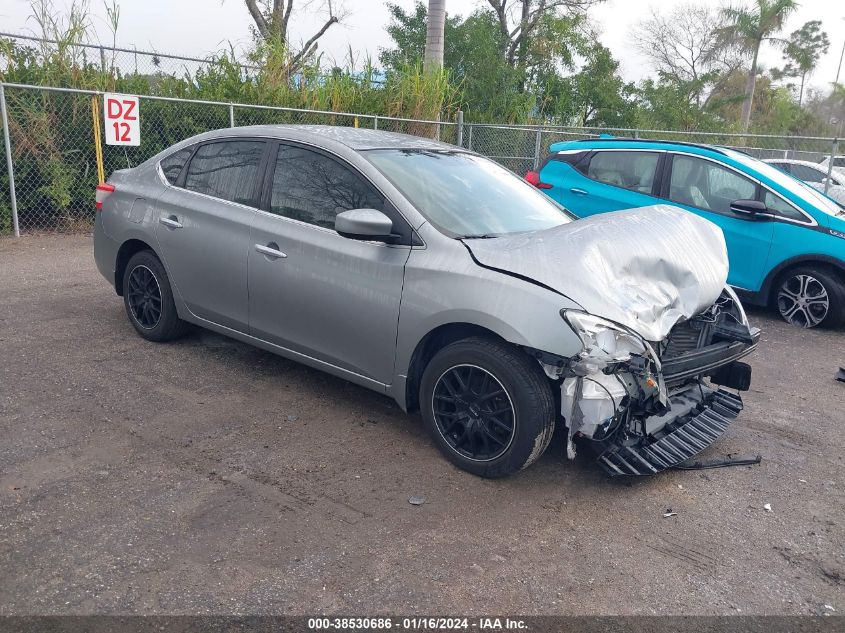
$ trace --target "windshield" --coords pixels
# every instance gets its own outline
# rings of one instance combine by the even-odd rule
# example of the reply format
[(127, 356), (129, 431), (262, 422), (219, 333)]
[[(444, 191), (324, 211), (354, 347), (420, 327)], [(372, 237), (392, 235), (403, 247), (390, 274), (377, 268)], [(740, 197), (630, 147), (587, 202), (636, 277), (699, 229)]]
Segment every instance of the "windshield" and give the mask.
[(487, 237), (546, 229), (573, 221), (573, 217), (555, 202), (509, 171), (491, 160), (460, 151), (400, 150), (369, 150), (362, 153), (394, 184), (431, 224), (451, 237)]
[(723, 151), (731, 158), (744, 165), (756, 171), (762, 176), (782, 187), (798, 198), (802, 203), (827, 214), (836, 216), (842, 214), (843, 210), (836, 202), (809, 186), (777, 168), (740, 152), (724, 149)]

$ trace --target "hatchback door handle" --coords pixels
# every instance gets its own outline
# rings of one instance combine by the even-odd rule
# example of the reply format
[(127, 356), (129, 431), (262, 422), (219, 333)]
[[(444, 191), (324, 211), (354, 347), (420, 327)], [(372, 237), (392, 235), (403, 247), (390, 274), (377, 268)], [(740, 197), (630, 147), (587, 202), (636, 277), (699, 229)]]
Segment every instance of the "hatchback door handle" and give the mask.
[(588, 195), (588, 191), (585, 190), (580, 188), (574, 187), (570, 189), (570, 192), (575, 194), (582, 195)]
[(256, 244), (254, 249), (258, 252), (263, 254), (272, 259), (286, 258), (288, 256), (283, 252), (278, 249), (278, 244), (272, 242), (267, 245)]
[(159, 222), (169, 228), (176, 229), (183, 228), (183, 226), (174, 215), (170, 217), (161, 217)]

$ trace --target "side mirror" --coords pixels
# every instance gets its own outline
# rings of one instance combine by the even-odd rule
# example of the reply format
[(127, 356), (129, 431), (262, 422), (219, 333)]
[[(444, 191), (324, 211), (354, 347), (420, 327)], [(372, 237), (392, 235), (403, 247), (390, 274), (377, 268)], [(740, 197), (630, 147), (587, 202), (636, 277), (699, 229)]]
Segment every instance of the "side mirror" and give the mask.
[(735, 213), (747, 215), (754, 217), (759, 213), (763, 213), (767, 211), (766, 205), (760, 201), (748, 199), (742, 199), (731, 202), (730, 207), (731, 211)]
[(380, 211), (373, 209), (354, 209), (339, 213), (335, 220), (335, 231), (343, 237), (360, 240), (393, 241), (396, 236), (392, 233), (393, 227), (393, 221)]

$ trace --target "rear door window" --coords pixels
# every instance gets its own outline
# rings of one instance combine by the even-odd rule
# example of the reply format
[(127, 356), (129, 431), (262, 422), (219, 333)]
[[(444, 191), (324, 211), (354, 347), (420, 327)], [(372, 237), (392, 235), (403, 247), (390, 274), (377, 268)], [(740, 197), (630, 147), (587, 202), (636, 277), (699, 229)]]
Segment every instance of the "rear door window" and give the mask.
[(743, 199), (755, 199), (757, 186), (754, 181), (712, 161), (684, 155), (674, 155), (673, 159), (668, 198), (673, 201), (685, 205), (724, 214), (731, 214), (730, 206), (733, 201)]
[(254, 140), (209, 142), (199, 148), (189, 164), (185, 180), (185, 189), (217, 198), (250, 206), (256, 206), (256, 199), (258, 168), (266, 142)]
[(651, 194), (656, 170), (660, 154), (653, 152), (627, 151), (599, 151), (590, 160), (586, 175), (593, 180), (647, 194)]

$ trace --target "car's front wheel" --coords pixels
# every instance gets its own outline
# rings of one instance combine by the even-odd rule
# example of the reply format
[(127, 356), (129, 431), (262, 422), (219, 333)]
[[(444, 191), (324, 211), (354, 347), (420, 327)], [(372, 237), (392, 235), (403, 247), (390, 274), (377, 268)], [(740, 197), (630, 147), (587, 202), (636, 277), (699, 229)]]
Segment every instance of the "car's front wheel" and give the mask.
[(780, 279), (776, 293), (776, 306), (783, 319), (792, 324), (806, 328), (812, 328), (817, 326), (840, 327), (845, 321), (845, 286), (836, 276), (821, 267), (800, 267), (788, 272)]
[(477, 475), (492, 478), (511, 475), (536, 461), (549, 445), (555, 426), (555, 405), (550, 383), (536, 361), (512, 346), (502, 342), (480, 338), (471, 338), (458, 341), (443, 348), (430, 361), (423, 374), (420, 389), (420, 405), (422, 416), (435, 442), (448, 459), (461, 468)]
[(168, 276), (158, 257), (148, 249), (137, 253), (131, 257), (124, 272), (123, 281), (124, 304), (128, 318), (138, 333), (147, 340), (158, 342), (165, 342), (181, 337), (188, 325), (178, 317)]

